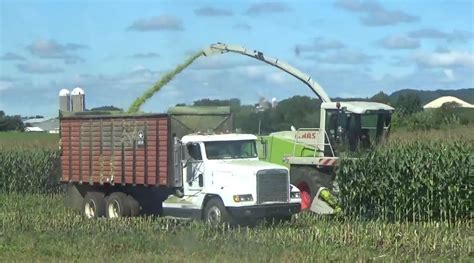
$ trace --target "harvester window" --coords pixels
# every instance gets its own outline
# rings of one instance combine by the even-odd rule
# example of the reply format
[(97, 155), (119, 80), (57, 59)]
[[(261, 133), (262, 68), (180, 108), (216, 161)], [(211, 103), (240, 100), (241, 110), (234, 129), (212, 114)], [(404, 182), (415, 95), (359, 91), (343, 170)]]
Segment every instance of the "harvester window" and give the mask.
[(389, 113), (383, 112), (378, 113), (366, 114), (362, 115), (362, 132), (361, 139), (369, 140), (361, 147), (368, 148), (374, 144), (378, 144), (386, 135), (388, 131), (390, 125), (391, 117)]
[(352, 151), (356, 151), (359, 145), (359, 139), (361, 131), (361, 116), (357, 114), (353, 114), (349, 117), (347, 121), (347, 138), (349, 146), (349, 150)]

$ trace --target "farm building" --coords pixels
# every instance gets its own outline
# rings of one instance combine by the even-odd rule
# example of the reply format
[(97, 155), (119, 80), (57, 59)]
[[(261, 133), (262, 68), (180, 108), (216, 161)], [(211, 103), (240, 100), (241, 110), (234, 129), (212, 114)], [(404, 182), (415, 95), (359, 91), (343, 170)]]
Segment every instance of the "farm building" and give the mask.
[(27, 126), (32, 126), (28, 128), (32, 128), (35, 127), (41, 129), (41, 131), (43, 131), (51, 133), (59, 133), (59, 119), (57, 118), (53, 118), (45, 119), (47, 118), (43, 118), (39, 119), (31, 119), (24, 122)]
[(25, 132), (44, 132), (44, 130), (39, 127), (26, 127), (25, 130)]
[(442, 96), (444, 97), (440, 97), (430, 102), (423, 106), (424, 109), (436, 108), (440, 108), (444, 103), (453, 102), (457, 103), (460, 106), (458, 107), (467, 108), (474, 108), (474, 105), (473, 105), (458, 98), (453, 96)]

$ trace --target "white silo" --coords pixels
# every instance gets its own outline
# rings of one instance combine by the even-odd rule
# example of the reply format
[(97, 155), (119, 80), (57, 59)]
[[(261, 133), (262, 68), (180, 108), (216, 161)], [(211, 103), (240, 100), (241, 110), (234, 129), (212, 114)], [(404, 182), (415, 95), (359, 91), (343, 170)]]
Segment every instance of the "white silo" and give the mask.
[(60, 111), (70, 111), (71, 109), (70, 94), (69, 90), (65, 89), (61, 89), (59, 93), (59, 103)]
[(278, 104), (278, 102), (276, 98), (274, 96), (271, 101), (272, 108), (276, 108)]
[(75, 112), (81, 112), (85, 110), (85, 95), (84, 90), (79, 87), (77, 87), (73, 89), (71, 93), (71, 99), (72, 111)]

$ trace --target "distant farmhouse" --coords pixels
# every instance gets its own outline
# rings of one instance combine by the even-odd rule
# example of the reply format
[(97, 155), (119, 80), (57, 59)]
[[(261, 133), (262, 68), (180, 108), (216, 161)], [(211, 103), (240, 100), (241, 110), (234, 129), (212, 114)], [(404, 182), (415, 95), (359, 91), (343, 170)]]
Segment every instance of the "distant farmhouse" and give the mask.
[(25, 132), (44, 132), (44, 130), (38, 127), (26, 127), (25, 130)]
[(25, 132), (42, 132), (55, 133), (59, 133), (59, 119), (57, 118), (52, 118), (48, 119), (42, 118), (36, 118), (34, 119), (29, 119), (25, 121), (24, 122), (27, 127), (25, 128)]
[(444, 97), (440, 97), (430, 102), (423, 106), (424, 109), (429, 109), (440, 108), (444, 103), (453, 102), (457, 103), (459, 106), (457, 107), (468, 108), (474, 108), (474, 105), (473, 105), (458, 98), (453, 96), (442, 96)]

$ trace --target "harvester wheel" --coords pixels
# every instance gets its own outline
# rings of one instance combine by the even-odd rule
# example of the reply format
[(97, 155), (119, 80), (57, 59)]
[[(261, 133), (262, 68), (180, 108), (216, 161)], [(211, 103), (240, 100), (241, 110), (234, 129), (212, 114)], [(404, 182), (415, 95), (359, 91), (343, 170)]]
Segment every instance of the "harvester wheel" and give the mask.
[(291, 184), (297, 186), (300, 191), (301, 200), (301, 210), (305, 210), (310, 208), (313, 200), (316, 195), (318, 191), (321, 187), (325, 187), (331, 189), (332, 180), (334, 179), (332, 175), (319, 172), (318, 170), (312, 167), (308, 166), (292, 166), (290, 171), (291, 179)]
[(315, 191), (311, 191), (311, 189), (308, 185), (307, 181), (302, 181), (298, 183), (297, 186), (300, 191), (301, 203), (301, 210), (309, 209), (311, 206), (312, 200), (313, 198), (311, 194), (311, 193)]

